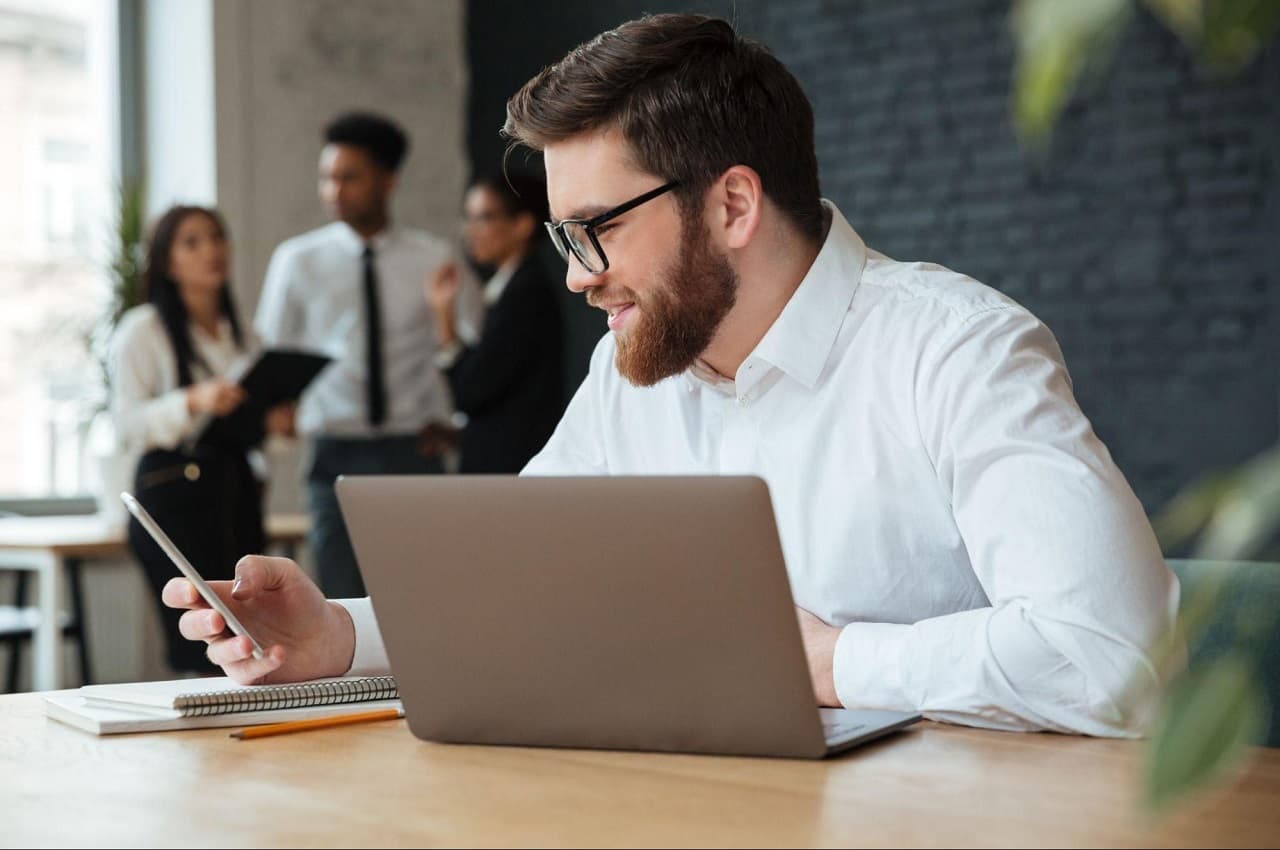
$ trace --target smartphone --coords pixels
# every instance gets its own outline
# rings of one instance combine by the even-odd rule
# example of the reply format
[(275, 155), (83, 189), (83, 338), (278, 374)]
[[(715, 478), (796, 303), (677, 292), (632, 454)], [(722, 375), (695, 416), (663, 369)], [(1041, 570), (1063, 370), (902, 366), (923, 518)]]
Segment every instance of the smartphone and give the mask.
[(260, 661), (266, 655), (259, 643), (253, 638), (221, 599), (209, 586), (165, 533), (131, 493), (121, 492), (121, 498), (129, 511), (170, 559), (186, 579), (191, 582), (201, 596), (211, 607), (222, 615), (227, 625), (234, 634), (248, 638), (253, 646), (253, 656)]

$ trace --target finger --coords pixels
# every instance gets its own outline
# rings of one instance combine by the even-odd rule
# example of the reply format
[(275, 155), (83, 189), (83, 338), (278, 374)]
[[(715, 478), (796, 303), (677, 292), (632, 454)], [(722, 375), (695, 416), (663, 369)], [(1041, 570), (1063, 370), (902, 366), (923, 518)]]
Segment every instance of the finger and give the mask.
[(181, 635), (188, 640), (197, 641), (212, 642), (224, 634), (226, 630), (225, 620), (219, 612), (210, 609), (187, 611), (179, 620), (179, 630)]
[(270, 674), (279, 669), (286, 659), (284, 647), (277, 645), (267, 650), (261, 659), (252, 657), (252, 646), (247, 638), (238, 637), (210, 644), (206, 654), (212, 662), (221, 666), (226, 674), (235, 681), (242, 684), (259, 684), (267, 682), (270, 678)]
[[(265, 650), (261, 659), (253, 658), (253, 645), (249, 638), (242, 636), (232, 636), (210, 642), (206, 650), (206, 655), (211, 662), (226, 669), (252, 667), (256, 665), (265, 665), (265, 669), (259, 666), (255, 675), (259, 676), (278, 667), (284, 656), (284, 647), (277, 645)], [(253, 669), (247, 669), (245, 674), (254, 674)]]
[(168, 581), (162, 590), (162, 600), (166, 606), (179, 609), (194, 609), (207, 608), (208, 606), (200, 596), (192, 584), (186, 578), (173, 578)]
[(235, 635), (221, 638), (210, 641), (206, 650), (206, 655), (211, 662), (220, 666), (226, 666), (252, 658), (253, 645), (247, 637)]
[(278, 589), (283, 585), (293, 571), (299, 569), (294, 562), (286, 558), (251, 555), (243, 557), (236, 565), (235, 570), (236, 579), (231, 590), (232, 597), (237, 600), (247, 600), (261, 593)]

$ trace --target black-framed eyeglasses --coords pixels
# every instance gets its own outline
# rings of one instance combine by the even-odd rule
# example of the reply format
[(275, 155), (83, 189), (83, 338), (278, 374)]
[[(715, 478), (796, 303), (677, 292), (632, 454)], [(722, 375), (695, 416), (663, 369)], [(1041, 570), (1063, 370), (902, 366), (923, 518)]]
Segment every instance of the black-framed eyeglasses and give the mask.
[(601, 274), (609, 268), (609, 261), (599, 241), (596, 231), (597, 227), (679, 186), (679, 181), (672, 181), (667, 183), (589, 219), (584, 220), (568, 219), (558, 223), (546, 222), (545, 225), (558, 251), (567, 264), (571, 256), (576, 257), (585, 270), (593, 274)]

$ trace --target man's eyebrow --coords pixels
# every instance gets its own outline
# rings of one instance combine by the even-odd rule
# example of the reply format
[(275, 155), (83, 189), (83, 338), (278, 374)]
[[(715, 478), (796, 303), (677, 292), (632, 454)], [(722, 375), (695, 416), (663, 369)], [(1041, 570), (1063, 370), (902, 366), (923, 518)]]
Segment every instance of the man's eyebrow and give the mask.
[(574, 209), (569, 215), (562, 219), (551, 218), (553, 225), (557, 225), (566, 220), (588, 220), (609, 210), (614, 208), (615, 205), (595, 204)]

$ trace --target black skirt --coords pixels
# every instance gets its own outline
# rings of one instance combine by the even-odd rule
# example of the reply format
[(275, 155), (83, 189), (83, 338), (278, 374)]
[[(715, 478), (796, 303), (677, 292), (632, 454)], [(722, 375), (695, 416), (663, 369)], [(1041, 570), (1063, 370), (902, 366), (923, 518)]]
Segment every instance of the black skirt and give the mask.
[[(151, 450), (140, 459), (134, 483), (134, 495), (201, 575), (209, 581), (234, 578), (234, 565), (244, 555), (261, 553), (265, 547), (262, 505), (263, 491), (242, 450), (223, 448), (198, 448), (192, 451)], [(177, 671), (213, 672), (216, 668), (204, 657), (205, 644), (186, 640), (178, 632), (178, 620), (182, 612), (164, 606), (160, 596), (164, 585), (180, 572), (136, 520), (130, 519), (128, 534), (130, 545), (145, 572), (164, 625), (168, 662)]]

